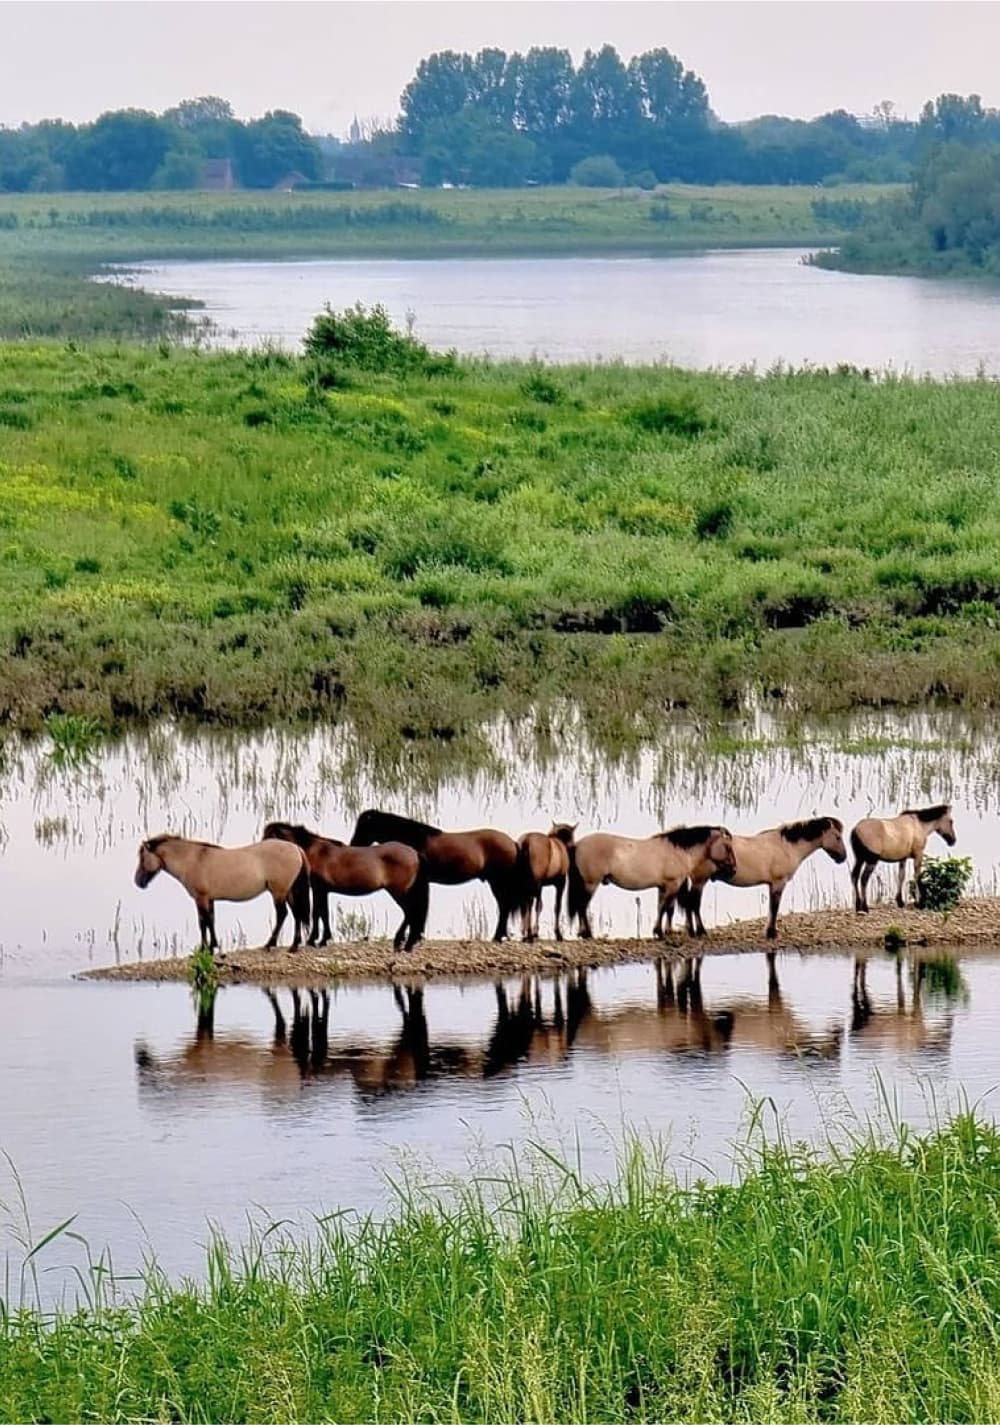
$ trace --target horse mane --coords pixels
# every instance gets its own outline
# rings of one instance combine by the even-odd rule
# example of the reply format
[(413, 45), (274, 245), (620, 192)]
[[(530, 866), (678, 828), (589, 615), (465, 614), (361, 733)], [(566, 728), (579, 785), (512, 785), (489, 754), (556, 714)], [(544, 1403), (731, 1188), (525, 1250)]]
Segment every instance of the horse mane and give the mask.
[(358, 824), (369, 818), (376, 818), (385, 823), (391, 823), (399, 827), (404, 827), (412, 833), (417, 833), (425, 837), (437, 836), (442, 833), (442, 828), (390, 812), (386, 812), (376, 809), (369, 809), (358, 816)]
[(682, 849), (690, 849), (709, 840), (714, 833), (725, 834), (725, 828), (713, 825), (688, 826), (681, 825), (656, 834), (659, 838), (668, 840), (674, 845)]
[(929, 808), (917, 809), (905, 809), (900, 815), (917, 817), (922, 823), (931, 823), (940, 819), (951, 810), (951, 804), (940, 804)]
[(838, 818), (829, 816), (823, 816), (784, 824), (779, 828), (781, 836), (790, 843), (817, 840), (828, 830), (833, 829), (843, 832), (843, 824)]
[(163, 833), (147, 839), (144, 844), (149, 850), (155, 853), (164, 843), (171, 841), (182, 841), (187, 844), (215, 849), (222, 849), (219, 844), (193, 838), (183, 837), (173, 833)]

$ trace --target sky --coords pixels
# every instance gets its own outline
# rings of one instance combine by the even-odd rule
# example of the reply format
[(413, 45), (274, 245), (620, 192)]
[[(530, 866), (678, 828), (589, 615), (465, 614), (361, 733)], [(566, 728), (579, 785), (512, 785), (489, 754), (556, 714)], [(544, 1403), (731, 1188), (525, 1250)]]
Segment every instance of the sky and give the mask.
[(436, 49), (567, 47), (578, 61), (586, 48), (612, 43), (624, 56), (665, 45), (705, 79), (713, 109), (727, 122), (770, 112), (807, 118), (840, 106), (861, 115), (888, 98), (900, 114), (915, 116), (925, 99), (942, 92), (979, 93), (988, 105), (1000, 107), (1000, 4), (995, 0), (607, 0), (265, 0), (0, 0), (0, 124), (53, 117), (82, 122), (107, 109), (134, 106), (159, 111), (185, 97), (214, 93), (230, 100), (241, 118), (282, 107), (300, 113), (310, 131), (345, 134), (354, 113), (366, 119), (394, 117), (400, 93), (422, 57)]

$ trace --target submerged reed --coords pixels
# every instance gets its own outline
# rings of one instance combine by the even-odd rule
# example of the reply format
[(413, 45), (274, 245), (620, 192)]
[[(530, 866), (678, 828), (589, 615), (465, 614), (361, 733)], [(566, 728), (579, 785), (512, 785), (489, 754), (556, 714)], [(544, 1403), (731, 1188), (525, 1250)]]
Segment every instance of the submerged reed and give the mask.
[(681, 1187), (634, 1152), (613, 1189), (588, 1189), (567, 1169), (561, 1187), (542, 1190), (518, 1178), (473, 1184), (444, 1204), (404, 1191), (397, 1216), (385, 1222), (324, 1219), (310, 1245), (267, 1234), (240, 1251), (215, 1240), (204, 1285), (170, 1285), (152, 1269), (140, 1300), (128, 1307), (94, 1304), (47, 1321), (34, 1311), (11, 1312), (0, 1321), (0, 1417), (7, 1419), (374, 1421), (560, 1421), (979, 1420), (996, 1417), (1000, 1404), (998, 1353), (1000, 1132), (967, 1113), (923, 1139), (900, 1129), (888, 1145), (870, 1136), (822, 1156), (788, 1142), (756, 1147), (737, 1184)]

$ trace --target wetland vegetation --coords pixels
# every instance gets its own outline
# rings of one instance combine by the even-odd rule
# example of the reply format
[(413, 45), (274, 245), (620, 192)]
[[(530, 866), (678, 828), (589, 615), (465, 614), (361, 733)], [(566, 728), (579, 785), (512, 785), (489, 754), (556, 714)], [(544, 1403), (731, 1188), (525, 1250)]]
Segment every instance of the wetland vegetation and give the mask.
[[(585, 1188), (572, 1167), (549, 1160), (541, 1186), (527, 1159), (506, 1181), (473, 1182), (436, 1201), (404, 1187), (398, 1212), (382, 1224), (335, 1215), (322, 1221), (309, 1245), (272, 1232), (239, 1251), (216, 1239), (209, 1251), (205, 1283), (171, 1285), (152, 1268), (135, 1304), (116, 1304), (105, 1267), (83, 1276), (83, 1304), (50, 1318), (10, 1300), (0, 1319), (0, 1415), (7, 1419), (339, 1420), (621, 1420), (975, 1421), (994, 1417), (1000, 1392), (994, 1349), (1000, 1285), (991, 1265), (1000, 1249), (994, 1204), (1000, 1178), (1000, 1134), (966, 1114), (926, 1138), (900, 1130), (887, 1140), (862, 1129), (821, 1156), (780, 1139), (744, 1150), (740, 1181), (682, 1187), (636, 1150), (613, 1189)], [(41, 1243), (22, 1280), (29, 1301)]]
[(0, 720), (27, 731), (61, 716), (60, 733), (176, 715), (241, 725), (346, 713), (373, 732), (446, 742), (484, 717), (575, 697), (609, 726), (680, 703), (710, 712), (762, 697), (778, 708), (822, 710), (938, 699), (975, 706), (995, 705), (1000, 654), (1000, 539), (994, 386), (984, 381), (872, 380), (859, 371), (698, 374), (662, 367), (504, 365), (436, 357), (356, 315), (348, 350), (318, 344), (303, 358), (271, 352), (215, 354), (171, 347), (17, 345), (6, 349), (0, 409), (4, 432), (0, 644), (7, 657)]

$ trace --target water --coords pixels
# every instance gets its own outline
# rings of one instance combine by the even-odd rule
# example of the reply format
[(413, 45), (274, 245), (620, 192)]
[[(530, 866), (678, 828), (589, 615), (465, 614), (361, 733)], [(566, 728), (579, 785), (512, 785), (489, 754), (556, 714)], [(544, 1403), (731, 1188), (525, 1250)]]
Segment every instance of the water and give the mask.
[[(570, 712), (543, 737), (530, 721), (484, 729), (479, 749), (441, 763), (412, 745), (375, 762), (348, 727), (251, 737), (136, 735), (79, 769), (57, 767), (45, 742), (8, 746), (0, 783), (4, 909), (0, 955), (0, 1147), (17, 1170), (33, 1220), (25, 1229), (12, 1171), (0, 1167), (0, 1249), (18, 1261), (17, 1237), (38, 1236), (76, 1212), (75, 1230), (127, 1272), (152, 1250), (170, 1273), (198, 1271), (210, 1222), (239, 1237), (262, 1211), (307, 1227), (311, 1214), (342, 1208), (383, 1211), (393, 1202), (388, 1179), (405, 1171), (439, 1180), (531, 1159), (532, 1143), (568, 1156), (592, 1179), (611, 1173), (626, 1130), (666, 1143), (671, 1164), (683, 1175), (729, 1171), (729, 1150), (753, 1099), (769, 1096), (793, 1133), (814, 1139), (831, 1122), (876, 1111), (884, 1091), (917, 1126), (962, 1093), (992, 1105), (1000, 1011), (1000, 955), (964, 957), (953, 983), (877, 958), (856, 991), (852, 960), (779, 955), (772, 980), (763, 954), (705, 959), (700, 987), (658, 984), (652, 962), (531, 985), (452, 984), (341, 987), (329, 999), (240, 987), (220, 992), (212, 1024), (200, 1023), (186, 985), (92, 984), (69, 978), (87, 966), (190, 948), (195, 931), (193, 907), (176, 884), (161, 878), (143, 893), (130, 882), (138, 839), (167, 826), (230, 843), (251, 839), (270, 816), (294, 816), (344, 836), (361, 807), (378, 803), (453, 825), (492, 823), (516, 832), (556, 816), (643, 834), (680, 819), (722, 817), (736, 829), (829, 810), (851, 821), (871, 808), (953, 797), (961, 852), (975, 857), (980, 885), (993, 887), (1000, 853), (995, 835), (999, 782), (996, 743), (957, 715), (874, 716), (798, 731), (791, 746), (765, 718), (730, 727), (718, 753), (698, 725), (677, 719), (652, 742), (614, 751), (590, 743)], [(479, 887), (433, 890), (430, 934), (463, 933), (489, 916)], [(847, 869), (812, 858), (786, 896), (789, 907), (848, 901)], [(260, 943), (270, 925), (266, 903), (219, 908), (222, 943)], [(761, 911), (762, 893), (712, 886), (705, 905), (708, 924)], [(608, 888), (596, 898), (598, 931), (635, 931), (635, 898)], [(83, 1250), (65, 1237), (45, 1248), (42, 1294), (73, 1287), (65, 1269)], [(396, 922), (391, 904), (347, 902), (378, 933)], [(652, 895), (642, 897), (641, 924), (649, 932)]]
[(498, 357), (543, 357), (556, 362), (621, 358), (628, 362), (668, 361), (694, 368), (848, 363), (944, 376), (1000, 372), (1000, 286), (902, 277), (861, 276), (820, 270), (801, 263), (806, 250), (713, 251), (667, 257), (427, 260), (208, 261), (141, 264), (123, 279), (166, 294), (201, 299), (223, 345), (256, 344), (266, 340), (295, 348), (322, 305), (383, 304), (400, 326), (415, 313), (417, 334), (433, 347)]

